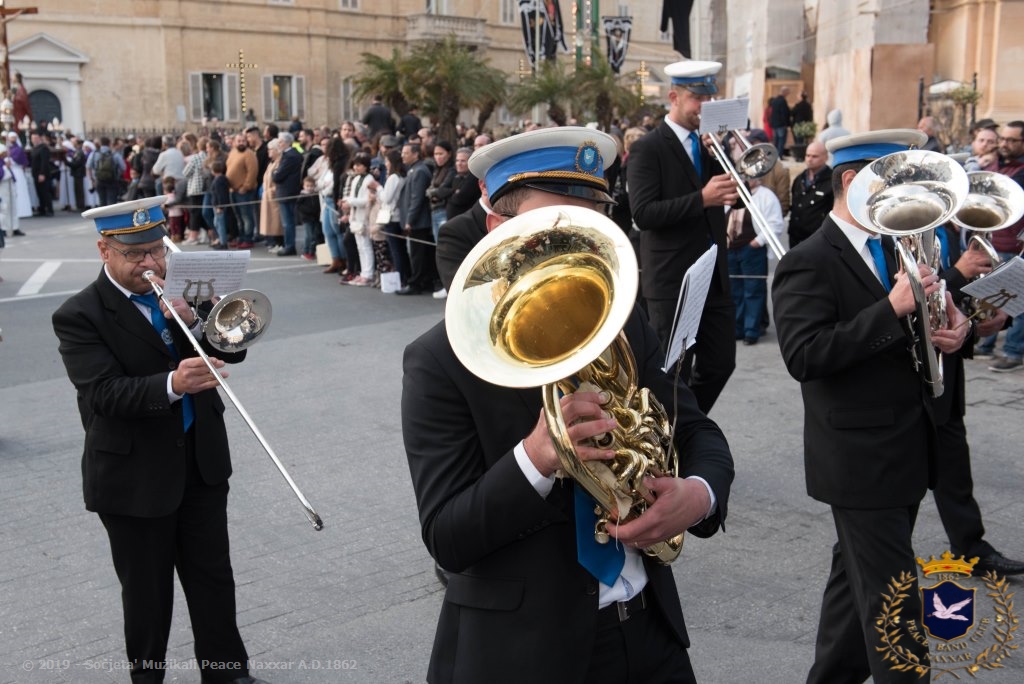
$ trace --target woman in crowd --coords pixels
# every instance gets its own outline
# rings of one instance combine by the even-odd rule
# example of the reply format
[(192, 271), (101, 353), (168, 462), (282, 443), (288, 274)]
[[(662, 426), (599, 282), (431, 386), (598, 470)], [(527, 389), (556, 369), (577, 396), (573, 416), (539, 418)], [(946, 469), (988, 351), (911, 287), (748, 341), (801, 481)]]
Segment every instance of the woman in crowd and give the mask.
[(398, 203), (402, 187), (405, 181), (406, 173), (400, 149), (395, 148), (388, 151), (385, 156), (386, 181), (383, 188), (378, 195), (380, 206), (377, 219), (383, 226), (383, 231), (386, 237), (393, 268), (400, 273), (402, 287), (406, 285), (411, 272), (411, 266), (407, 249), (407, 243), (399, 219)]
[[(207, 225), (203, 217), (204, 197), (209, 187), (209, 177), (204, 174), (205, 163), (207, 158), (207, 151), (208, 139), (204, 137), (196, 140), (196, 151), (190, 155), (185, 156), (185, 166), (183, 172), (186, 185), (186, 202), (188, 206), (188, 238), (185, 244), (195, 244), (205, 241), (211, 226)], [(183, 155), (185, 150), (182, 148)]]
[(455, 173), (452, 155), (452, 146), (448, 141), (440, 140), (434, 144), (433, 153), (435, 164), (435, 169), (431, 183), (426, 192), (431, 208), (432, 225), (434, 238), (436, 243), (441, 225), (447, 220), (447, 203), (453, 191), (452, 182)]
[(267, 149), (270, 162), (264, 176), (263, 191), (260, 206), (260, 234), (265, 237), (268, 251), (275, 254), (283, 245), (283, 226), (281, 220), (279, 204), (275, 199), (276, 189), (271, 177), (276, 170), (281, 155), (280, 148), (282, 144), (279, 139), (275, 138), (267, 142)]
[(347, 276), (342, 278), (341, 283), (359, 286), (368, 286), (372, 284), (374, 273), (374, 258), (372, 242), (369, 233), (369, 207), (375, 196), (376, 182), (369, 173), (370, 157), (361, 152), (355, 155), (352, 164), (352, 173), (348, 181), (345, 195), (341, 202), (340, 209), (348, 227), (345, 244), (347, 253), (351, 254), (350, 245), (354, 243), (358, 255), (359, 267), (357, 271), (354, 267), (350, 258)]
[(323, 152), (310, 169), (309, 174), (315, 179), (321, 205), (321, 225), (332, 262), (323, 272), (329, 274), (338, 274), (343, 270), (345, 253), (342, 244), (342, 236), (339, 230), (337, 209), (333, 197), (335, 182), (335, 169), (341, 174), (348, 163), (348, 148), (339, 137), (328, 136), (321, 144)]

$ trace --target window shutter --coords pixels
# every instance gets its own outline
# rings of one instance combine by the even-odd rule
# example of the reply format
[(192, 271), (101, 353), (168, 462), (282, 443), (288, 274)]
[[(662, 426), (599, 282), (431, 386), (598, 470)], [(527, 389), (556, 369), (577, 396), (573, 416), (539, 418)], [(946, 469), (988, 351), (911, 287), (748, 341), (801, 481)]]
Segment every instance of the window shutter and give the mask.
[(202, 77), (202, 73), (191, 73), (188, 75), (189, 89), (189, 105), (190, 119), (193, 121), (200, 121), (203, 117), (203, 104)]
[(263, 120), (267, 122), (273, 122), (275, 119), (275, 111), (273, 93), (273, 85), (272, 76), (262, 76), (262, 83)]
[(224, 83), (227, 91), (225, 95), (225, 121), (238, 121), (242, 119), (240, 112), (240, 94), (238, 74), (229, 73), (225, 75)]
[(304, 76), (293, 76), (294, 102), (294, 114), (298, 116), (300, 120), (305, 121), (305, 107)]

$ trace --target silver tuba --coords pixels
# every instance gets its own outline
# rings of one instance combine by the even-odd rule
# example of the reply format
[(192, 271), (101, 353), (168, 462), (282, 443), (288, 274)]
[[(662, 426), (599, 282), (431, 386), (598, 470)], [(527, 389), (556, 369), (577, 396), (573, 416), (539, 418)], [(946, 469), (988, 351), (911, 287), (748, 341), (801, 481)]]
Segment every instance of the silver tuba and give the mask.
[[(629, 522), (647, 509), (645, 475), (676, 477), (679, 468), (666, 411), (647, 388), (639, 388), (635, 360), (622, 329), (634, 306), (638, 284), (638, 268), (634, 250), (622, 230), (601, 213), (575, 206), (552, 206), (526, 212), (502, 224), (476, 245), (460, 266), (449, 292), (446, 308), (447, 333), (454, 352), (464, 366), (486, 382), (505, 387), (542, 387), (546, 423), (564, 471), (581, 485), (598, 503), (595, 540), (608, 544), (607, 522)], [(582, 462), (577, 456), (561, 412), (560, 395), (582, 388), (609, 393), (605, 409), (618, 421), (619, 428), (595, 441), (597, 446), (617, 452), (610, 462)], [(680, 554), (683, 534), (643, 550), (667, 565)]]
[(934, 349), (931, 340), (931, 330), (946, 327), (945, 286), (927, 297), (918, 271), (919, 262), (936, 268), (938, 260), (939, 243), (934, 234), (935, 228), (949, 221), (960, 209), (966, 200), (969, 185), (966, 173), (961, 166), (944, 154), (921, 150), (910, 150), (886, 155), (872, 162), (858, 173), (847, 192), (847, 206), (859, 225), (871, 228), (881, 234), (896, 237), (896, 250), (902, 268), (909, 280), (916, 304), (916, 312), (910, 315), (908, 332), (912, 340), (915, 363), (932, 396), (939, 397), (943, 391), (941, 355)]

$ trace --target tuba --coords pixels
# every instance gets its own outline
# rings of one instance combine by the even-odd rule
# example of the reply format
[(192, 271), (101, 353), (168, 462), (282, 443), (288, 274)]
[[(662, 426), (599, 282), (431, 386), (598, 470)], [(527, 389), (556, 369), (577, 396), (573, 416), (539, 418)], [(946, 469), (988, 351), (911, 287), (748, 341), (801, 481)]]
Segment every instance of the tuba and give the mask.
[[(626, 522), (640, 516), (648, 506), (644, 476), (676, 477), (678, 462), (665, 409), (647, 388), (639, 388), (635, 358), (622, 330), (633, 309), (638, 285), (638, 266), (632, 246), (621, 229), (600, 212), (569, 205), (539, 208), (514, 217), (487, 235), (463, 261), (449, 290), (446, 311), (447, 334), (455, 354), (467, 369), (487, 382), (504, 387), (542, 387), (545, 420), (564, 472), (577, 481), (598, 503), (595, 540), (608, 544), (607, 522)], [(560, 395), (578, 390), (605, 391), (609, 399), (603, 408), (619, 422), (617, 428), (595, 440), (595, 446), (616, 451), (612, 460), (582, 462), (577, 456), (561, 412)], [(668, 565), (679, 556), (683, 541), (682, 534), (644, 549), (645, 553)]]
[(931, 331), (947, 326), (944, 284), (932, 295), (926, 297), (917, 264), (926, 264), (936, 269), (940, 255), (940, 247), (934, 233), (935, 228), (949, 221), (960, 209), (966, 200), (969, 185), (966, 172), (945, 154), (922, 150), (910, 150), (886, 155), (872, 162), (858, 173), (847, 192), (847, 202), (850, 212), (860, 225), (874, 229), (878, 233), (896, 238), (896, 252), (902, 268), (908, 278), (916, 304), (916, 311), (910, 315), (908, 332), (913, 343), (912, 351), (916, 366), (932, 396), (939, 397), (943, 391), (941, 355), (931, 344)]

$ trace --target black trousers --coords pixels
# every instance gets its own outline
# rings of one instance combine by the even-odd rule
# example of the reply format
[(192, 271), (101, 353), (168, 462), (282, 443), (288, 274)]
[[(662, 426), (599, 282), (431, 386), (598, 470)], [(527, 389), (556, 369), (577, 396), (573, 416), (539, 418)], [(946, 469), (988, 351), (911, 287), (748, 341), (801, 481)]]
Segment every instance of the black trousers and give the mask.
[(627, 621), (599, 628), (596, 637), (587, 675), (584, 681), (590, 684), (695, 684), (696, 680), (687, 651), (671, 632), (667, 622), (656, 606), (650, 605), (643, 611), (635, 614)]
[(42, 182), (38, 182), (38, 176), (35, 185), (39, 203), (39, 211), (40, 215), (49, 216), (53, 215), (52, 195), (53, 189), (53, 184), (49, 176)]
[(426, 292), (433, 291), (438, 280), (433, 232), (431, 227), (411, 230), (410, 254), (411, 270), (408, 284), (413, 287)]
[[(229, 554), (226, 507), (228, 490), (227, 482), (211, 486), (202, 482), (189, 447), (187, 484), (182, 502), (175, 513), (161, 518), (141, 518), (100, 513), (100, 517), (108, 533), (115, 569), (121, 584), (127, 656), (132, 665), (131, 678), (134, 684), (156, 684), (164, 680), (164, 670), (151, 664), (164, 662), (171, 623), (174, 591), (173, 585), (175, 568), (186, 599), (195, 642), (195, 656), (202, 669), (202, 682), (224, 682), (248, 675), (247, 654), (236, 624), (235, 588)], [(193, 443), (195, 431), (190, 429), (187, 442)], [(215, 664), (213, 668), (202, 666), (204, 662)]]
[(933, 493), (937, 509), (950, 543), (950, 551), (955, 556), (963, 555), (967, 558), (986, 556), (994, 552), (994, 548), (984, 540), (985, 531), (979, 506), (973, 495), (973, 483), (970, 460), (970, 453), (963, 416), (951, 416), (946, 422), (937, 427), (938, 447), (936, 457), (936, 485)]
[[(921, 682), (917, 672), (899, 672), (889, 669), (892, 663), (884, 661), (877, 648), (883, 646), (875, 627), (891, 583), (899, 579), (901, 572), (917, 573), (911, 539), (918, 506), (873, 510), (831, 507), (839, 541), (834, 547), (831, 570), (823, 597), (815, 650), (815, 661), (808, 675), (807, 684), (859, 684), (871, 676), (876, 684)], [(920, 593), (916, 581), (903, 601), (901, 614), (909, 620), (921, 615)], [(899, 643), (926, 661), (927, 648), (905, 634)]]
[[(735, 306), (730, 294), (716, 293), (712, 290), (709, 294), (700, 321), (696, 342), (682, 357), (681, 377), (694, 393), (701, 411), (707, 415), (723, 390), (736, 365)], [(667, 345), (672, 328), (677, 303), (676, 299), (647, 299), (647, 309), (650, 321), (664, 349)]]

